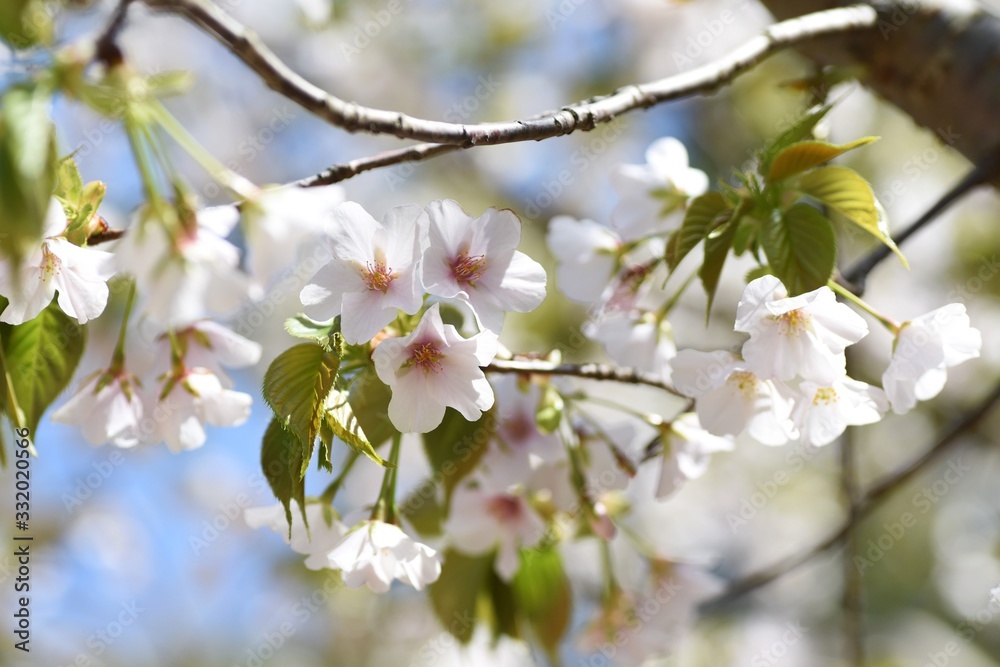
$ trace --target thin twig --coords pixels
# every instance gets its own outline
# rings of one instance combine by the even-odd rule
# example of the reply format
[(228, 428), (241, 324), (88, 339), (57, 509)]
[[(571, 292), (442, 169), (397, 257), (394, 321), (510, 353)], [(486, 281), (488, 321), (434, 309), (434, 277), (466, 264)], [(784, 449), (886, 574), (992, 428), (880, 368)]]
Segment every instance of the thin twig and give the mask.
[(631, 368), (594, 363), (576, 364), (566, 363), (558, 364), (542, 360), (502, 360), (496, 359), (483, 369), (488, 373), (524, 374), (567, 376), (596, 380), (611, 381), (629, 384), (639, 384), (658, 388), (667, 392), (686, 399), (686, 397), (656, 375), (639, 371)]
[(625, 86), (609, 95), (570, 105), (539, 118), (475, 124), (458, 124), (413, 117), (399, 112), (366, 107), (340, 99), (309, 82), (286, 65), (250, 30), (208, 0), (144, 0), (149, 7), (182, 14), (213, 35), (259, 76), (267, 86), (329, 123), (349, 131), (362, 131), (442, 144), (456, 144), (466, 147), (545, 139), (595, 127), (629, 111), (700, 93), (712, 92), (777, 51), (818, 36), (875, 28), (878, 16), (874, 8), (864, 5), (828, 10), (774, 24), (738, 49), (717, 61), (680, 74), (644, 84)]
[(116, 43), (117, 37), (124, 24), (129, 4), (133, 0), (119, 0), (106, 24), (94, 43), (95, 47), (95, 59), (108, 64), (114, 64), (121, 61), (121, 54)]
[(974, 408), (953, 423), (925, 453), (903, 468), (890, 474), (870, 488), (861, 499), (854, 522), (848, 519), (823, 540), (810, 548), (743, 577), (731, 583), (723, 593), (704, 602), (702, 608), (707, 611), (727, 604), (771, 582), (796, 569), (816, 556), (841, 543), (855, 524), (861, 522), (874, 512), (888, 497), (913, 477), (925, 469), (959, 441), (959, 436), (977, 424), (1000, 400), (1000, 384), (997, 384), (990, 393)]

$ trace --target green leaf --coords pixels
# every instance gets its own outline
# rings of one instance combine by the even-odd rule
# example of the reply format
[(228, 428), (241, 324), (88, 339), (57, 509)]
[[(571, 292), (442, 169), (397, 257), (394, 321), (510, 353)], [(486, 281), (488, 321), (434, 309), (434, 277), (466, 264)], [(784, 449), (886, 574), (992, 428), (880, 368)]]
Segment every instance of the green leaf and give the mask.
[(774, 273), (770, 266), (765, 265), (756, 267), (748, 271), (744, 279), (744, 282), (749, 283), (758, 278), (768, 275), (774, 275)]
[(447, 408), (443, 421), (437, 428), (423, 435), (424, 448), (429, 462), (436, 478), (442, 483), (448, 500), (457, 483), (472, 471), (486, 450), (486, 446), (493, 436), (496, 426), (496, 419), (492, 411), (485, 412), (476, 422), (470, 422), (457, 411), (452, 408)]
[(0, 99), (0, 217), (0, 251), (17, 265), (26, 254), (38, 246), (43, 234), (44, 222), (56, 181), (56, 146), (54, 129), (49, 117), (50, 95), (40, 87), (16, 86), (7, 90)]
[(62, 312), (54, 301), (33, 319), (9, 329), (3, 341), (7, 370), (10, 374), (17, 403), (24, 413), (27, 426), (34, 435), (42, 415), (69, 383), (84, 351), (86, 339), (86, 328)]
[(330, 348), (330, 341), (335, 332), (339, 332), (339, 322), (337, 318), (328, 322), (316, 322), (302, 314), (286, 319), (284, 326), (286, 332), (295, 337), (313, 341), (326, 348)]
[(443, 534), (443, 523), (446, 515), (444, 508), (439, 501), (436, 484), (432, 478), (425, 480), (410, 493), (398, 508), (399, 515), (407, 519), (410, 525), (422, 536), (437, 536)]
[(560, 643), (569, 626), (572, 607), (572, 598), (569, 580), (564, 570), (559, 552), (553, 547), (541, 550), (521, 550), (521, 566), (512, 582), (518, 611), (530, 625), (534, 636), (550, 657), (555, 661)]
[(826, 142), (813, 140), (797, 142), (783, 149), (775, 156), (767, 175), (767, 182), (774, 182), (781, 181), (809, 170), (854, 149), (877, 141), (878, 137), (869, 136), (841, 145), (837, 145)]
[(347, 391), (332, 390), (326, 401), (326, 410), (323, 417), (324, 424), (329, 428), (331, 433), (362, 454), (384, 467), (392, 467), (390, 463), (381, 458), (367, 438), (360, 424), (354, 414)]
[(707, 296), (706, 319), (709, 315), (725, 261), (731, 248), (738, 225), (731, 222), (718, 229), (718, 234), (710, 234), (705, 241), (705, 251), (703, 263), (698, 272)]
[(565, 406), (563, 399), (557, 388), (551, 384), (546, 384), (542, 391), (536, 413), (536, 422), (538, 430), (542, 433), (549, 434), (556, 432), (561, 422)]
[(790, 127), (766, 145), (760, 156), (761, 173), (767, 172), (776, 156), (785, 148), (795, 143), (811, 137), (814, 128), (833, 107), (829, 105), (824, 105), (812, 109)]
[(676, 239), (675, 246), (672, 253), (668, 253), (668, 264), (671, 272), (679, 265), (686, 255), (708, 236), (711, 231), (728, 220), (728, 215), (733, 209), (720, 192), (710, 192), (693, 199), (688, 208), (681, 226), (675, 234)]
[(53, 36), (53, 23), (49, 8), (44, 0), (3, 0), (0, 4), (0, 37), (16, 50), (25, 49), (40, 44), (51, 44)]
[(790, 208), (778, 219), (773, 221), (766, 226), (761, 238), (764, 251), (775, 276), (781, 280), (792, 296), (813, 290), (826, 285), (834, 270), (836, 257), (836, 240), (832, 223), (816, 209), (804, 203), (797, 203)]
[(283, 505), (289, 526), (289, 538), (291, 534), (291, 525), (292, 519), (290, 502), (293, 498), (298, 504), (304, 521), (308, 527), (305, 511), (305, 490), (304, 479), (299, 475), (305, 454), (305, 445), (301, 440), (291, 433), (276, 418), (271, 420), (264, 434), (261, 452), (261, 462), (262, 470), (274, 495)]
[(490, 613), (489, 624), (492, 628), (492, 635), (495, 641), (503, 635), (517, 639), (521, 638), (519, 627), (520, 616), (512, 583), (506, 582), (497, 575), (494, 569), (490, 569), (487, 589), (489, 598), (488, 608)]
[(800, 191), (841, 214), (849, 221), (887, 245), (900, 259), (904, 266), (908, 268), (908, 263), (890, 237), (883, 218), (879, 211), (873, 191), (865, 179), (849, 168), (836, 166), (826, 166), (807, 172), (800, 177), (797, 187)]
[(151, 75), (145, 78), (145, 82), (148, 87), (149, 94), (154, 97), (160, 98), (174, 96), (182, 94), (190, 90), (194, 82), (194, 77), (191, 72), (184, 70), (173, 70)]
[(494, 554), (469, 556), (449, 548), (444, 554), (441, 576), (427, 589), (432, 608), (444, 628), (463, 643), (468, 643), (472, 636), (476, 624), (477, 612), (477, 601), (484, 588), (489, 582), (493, 566)]
[(304, 476), (325, 410), (325, 402), (333, 387), (338, 373), (340, 360), (336, 354), (314, 343), (303, 343), (286, 350), (273, 360), (264, 376), (262, 395), (282, 424), (301, 440), (306, 449), (300, 476)]
[(380, 445), (395, 435), (397, 431), (388, 417), (388, 405), (391, 398), (391, 391), (377, 376), (373, 368), (368, 366), (352, 379), (349, 391), (349, 399), (354, 415), (368, 439), (375, 446)]
[(58, 162), (57, 177), (56, 194), (65, 200), (75, 205), (79, 204), (82, 197), (84, 185), (75, 161), (72, 156), (67, 156)]

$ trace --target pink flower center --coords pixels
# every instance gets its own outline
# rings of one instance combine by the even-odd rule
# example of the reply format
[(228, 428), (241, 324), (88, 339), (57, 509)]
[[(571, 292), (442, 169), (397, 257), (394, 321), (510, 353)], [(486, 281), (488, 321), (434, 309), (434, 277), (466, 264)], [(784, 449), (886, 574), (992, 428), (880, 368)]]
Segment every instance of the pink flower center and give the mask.
[(517, 497), (507, 494), (503, 494), (494, 497), (489, 500), (487, 504), (487, 509), (488, 513), (501, 523), (507, 523), (512, 522), (521, 516), (522, 512), (522, 506), (520, 501)]
[(390, 270), (384, 262), (376, 261), (374, 265), (369, 262), (366, 268), (362, 272), (362, 277), (365, 284), (369, 290), (378, 290), (385, 294), (392, 282), (398, 275)]
[(526, 417), (525, 415), (519, 414), (507, 422), (502, 428), (504, 436), (504, 440), (509, 444), (515, 446), (523, 445), (530, 439), (535, 428), (534, 422)]
[(434, 343), (424, 343), (411, 348), (409, 364), (427, 371), (438, 373), (442, 370), (441, 362), (445, 357)]
[(476, 281), (486, 272), (486, 259), (484, 255), (479, 255), (471, 256), (467, 253), (462, 252), (453, 262), (452, 267), (453, 274), (456, 280), (461, 284), (468, 284), (474, 287)]

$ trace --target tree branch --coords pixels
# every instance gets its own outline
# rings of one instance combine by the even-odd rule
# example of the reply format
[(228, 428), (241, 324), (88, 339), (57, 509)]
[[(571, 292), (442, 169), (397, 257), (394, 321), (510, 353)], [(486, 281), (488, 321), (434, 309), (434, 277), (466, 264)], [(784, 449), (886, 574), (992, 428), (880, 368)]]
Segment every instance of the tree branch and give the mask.
[(629, 384), (637, 384), (655, 387), (682, 398), (688, 398), (658, 376), (629, 368), (594, 363), (578, 364), (565, 363), (559, 364), (543, 360), (502, 360), (496, 359), (483, 369), (488, 373), (527, 374), (576, 377), (585, 379), (611, 381)]
[(726, 591), (702, 604), (702, 610), (709, 611), (729, 603), (742, 596), (768, 584), (799, 567), (816, 556), (839, 544), (850, 532), (855, 524), (865, 519), (881, 506), (889, 496), (959, 442), (959, 436), (973, 427), (1000, 402), (1000, 382), (988, 395), (970, 411), (958, 419), (941, 434), (936, 442), (922, 455), (903, 468), (888, 475), (869, 489), (860, 500), (854, 519), (849, 518), (822, 541), (811, 548), (745, 576), (731, 583)]
[[(699, 93), (710, 93), (779, 50), (817, 36), (874, 28), (878, 15), (873, 8), (864, 5), (820, 12), (774, 24), (762, 34), (716, 62), (680, 74), (644, 84), (625, 86), (609, 95), (574, 104), (532, 119), (472, 124), (458, 124), (412, 117), (400, 112), (365, 107), (336, 97), (309, 82), (286, 65), (251, 31), (208, 0), (144, 0), (149, 7), (182, 14), (213, 35), (259, 76), (266, 85), (325, 121), (351, 132), (362, 131), (442, 144), (454, 144), (465, 147), (547, 139), (580, 130), (587, 131), (623, 113)], [(422, 147), (424, 154), (432, 149)]]
[(133, 0), (119, 0), (108, 21), (94, 43), (95, 49), (95, 58), (101, 62), (109, 64), (113, 64), (121, 61), (121, 54), (116, 44), (117, 37), (124, 24), (129, 4)]

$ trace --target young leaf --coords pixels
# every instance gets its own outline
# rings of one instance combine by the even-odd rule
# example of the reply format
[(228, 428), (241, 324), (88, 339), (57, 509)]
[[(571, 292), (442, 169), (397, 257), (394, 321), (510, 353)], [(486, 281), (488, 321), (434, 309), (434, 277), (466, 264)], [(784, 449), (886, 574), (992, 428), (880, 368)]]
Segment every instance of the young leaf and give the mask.
[(798, 189), (802, 192), (841, 214), (849, 221), (875, 237), (897, 254), (904, 265), (908, 268), (908, 263), (890, 237), (878, 209), (873, 191), (865, 179), (849, 168), (836, 166), (827, 166), (813, 170), (802, 175), (798, 182)]
[(689, 252), (708, 236), (710, 232), (726, 220), (726, 215), (733, 209), (720, 192), (709, 192), (696, 198), (690, 203), (681, 226), (675, 234), (676, 241), (673, 251), (668, 257), (669, 269), (674, 270)]
[(470, 473), (485, 452), (488, 441), (492, 438), (496, 425), (496, 419), (492, 411), (485, 412), (476, 422), (470, 422), (456, 410), (447, 408), (443, 421), (438, 427), (423, 436), (424, 448), (433, 471), (442, 482), (446, 492), (446, 500), (450, 498), (451, 493), (460, 480)]
[(836, 241), (832, 223), (816, 209), (804, 203), (797, 203), (784, 212), (783, 216), (767, 225), (762, 236), (762, 244), (770, 266), (775, 274), (784, 284), (792, 296), (816, 289), (826, 284), (834, 270), (836, 255)]
[(51, 44), (53, 36), (53, 18), (50, 7), (42, 0), (4, 0), (0, 5), (0, 37), (14, 49), (24, 49), (40, 44)]
[(330, 322), (315, 322), (304, 315), (300, 314), (285, 320), (284, 327), (286, 332), (295, 337), (313, 341), (326, 348), (330, 348), (330, 340), (334, 333), (339, 330), (339, 325), (336, 319)]
[(283, 427), (277, 418), (271, 420), (263, 438), (261, 453), (261, 467), (271, 489), (284, 508), (290, 536), (292, 517), (289, 503), (293, 498), (298, 504), (304, 521), (308, 524), (305, 513), (305, 494), (304, 479), (298, 474), (301, 469), (304, 455), (304, 444), (293, 434)]
[(831, 109), (829, 104), (812, 109), (785, 131), (766, 145), (761, 154), (760, 161), (761, 172), (764, 173), (768, 171), (775, 156), (788, 146), (810, 137), (813, 130), (816, 126)]
[(469, 556), (449, 548), (445, 553), (440, 578), (427, 588), (431, 605), (442, 626), (462, 643), (468, 643), (472, 636), (476, 624), (477, 614), (477, 600), (490, 578), (494, 557), (494, 553), (478, 556)]
[[(340, 360), (336, 354), (314, 343), (303, 343), (286, 350), (273, 360), (265, 374), (263, 385), (263, 397), (284, 426), (301, 440), (310, 455), (325, 411), (325, 402), (334, 385), (338, 373)], [(301, 475), (305, 475), (305, 467), (312, 456), (306, 455), (304, 459)]]
[(572, 604), (570, 582), (564, 570), (559, 552), (555, 547), (540, 550), (522, 551), (520, 569), (512, 582), (518, 611), (529, 622), (535, 638), (552, 659), (557, 655), (559, 645), (569, 626)]
[(738, 224), (731, 222), (718, 229), (719, 233), (705, 238), (705, 253), (703, 263), (698, 272), (707, 295), (706, 318), (709, 315), (723, 267), (727, 256), (731, 248)]
[(3, 340), (4, 354), (12, 383), (12, 388), (18, 404), (24, 414), (27, 426), (33, 435), (44, 412), (70, 382), (74, 371), (83, 354), (86, 340), (86, 328), (62, 312), (54, 300), (35, 318), (17, 326), (11, 327)]
[[(326, 411), (323, 418), (324, 424), (329, 427), (331, 434), (339, 438), (358, 452), (365, 455), (383, 467), (391, 467), (389, 463), (379, 456), (367, 438), (352, 410), (347, 391), (333, 390), (329, 395), (326, 401)], [(323, 440), (327, 445), (331, 444)]]
[(375, 446), (381, 445), (397, 432), (388, 416), (388, 405), (391, 398), (391, 392), (387, 385), (381, 382), (372, 368), (368, 367), (359, 372), (352, 380), (349, 391), (349, 401), (354, 415), (368, 439)]
[(807, 171), (856, 148), (867, 145), (878, 140), (878, 137), (868, 136), (846, 144), (837, 145), (821, 141), (801, 141), (785, 148), (776, 155), (767, 174), (767, 182), (773, 182), (780, 181)]
[(551, 384), (547, 384), (543, 389), (536, 412), (536, 422), (539, 431), (546, 434), (554, 433), (559, 427), (564, 411), (564, 402), (557, 388)]

